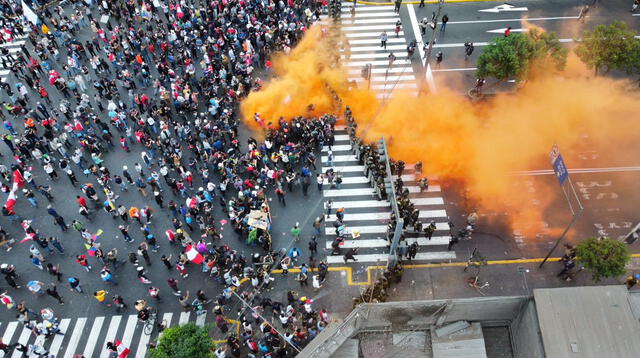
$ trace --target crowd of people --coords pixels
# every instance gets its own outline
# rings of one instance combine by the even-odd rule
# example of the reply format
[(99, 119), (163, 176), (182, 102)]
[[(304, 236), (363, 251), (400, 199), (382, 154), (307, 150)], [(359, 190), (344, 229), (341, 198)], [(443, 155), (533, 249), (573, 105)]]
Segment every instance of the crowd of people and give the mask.
[[(160, 284), (149, 279), (148, 267), (159, 259), (166, 268), (166, 283), (184, 309), (200, 312), (212, 305), (217, 327), (228, 336), (227, 343), (216, 348), (216, 356), (285, 357), (314, 337), (330, 321), (327, 312), (312, 307), (312, 300), (290, 291), (286, 305), (261, 293), (274, 279), (269, 272), (292, 250), (273, 248), (268, 229), (251, 225), (250, 216), (255, 212), (270, 216), (269, 196), (275, 192), (281, 205), (286, 206), (286, 195), (300, 187), (305, 197), (317, 169), (315, 151), (332, 142), (335, 117), (266, 119), (254, 114), (265, 130), (263, 142), (250, 137), (241, 144), (238, 104), (251, 90), (260, 90), (260, 81), (254, 72), (270, 69), (269, 55), (275, 51), (289, 52), (323, 9), (316, 1), (262, 1), (136, 0), (94, 1), (68, 0), (50, 5), (42, 0), (32, 2), (41, 22), (35, 24), (26, 20), (18, 1), (2, 0), (2, 41), (13, 41), (14, 36), (29, 34), (20, 51), (0, 56), (4, 66), (11, 69), (12, 77), (0, 84), (4, 97), (0, 114), (5, 131), (1, 138), (7, 147), (0, 166), (2, 189), (8, 199), (2, 210), (5, 227), (19, 230), (0, 230), (0, 244), (8, 251), (17, 246), (20, 258), (24, 247), (29, 247), (28, 259), (43, 275), (25, 284), (13, 264), (2, 270), (10, 288), (0, 296), (8, 308), (18, 308), (20, 320), (43, 340), (60, 333), (53, 310), (43, 306), (44, 313), (33, 309), (41, 301), (13, 302), (12, 293), (26, 285), (35, 296), (47, 294), (63, 305), (65, 300), (57, 291), (57, 284), (65, 281), (76, 294), (84, 293), (83, 282), (99, 276), (102, 286), (88, 292), (97, 304), (111, 304), (118, 312), (129, 310), (130, 302), (142, 321), (149, 319), (152, 305), (161, 309)], [(122, 282), (119, 271), (128, 262), (134, 266), (138, 279), (148, 290), (148, 299), (109, 292)], [(236, 293), (251, 309), (241, 316), (241, 337), (231, 332), (225, 310)], [(71, 255), (77, 265), (74, 271), (62, 273), (58, 263), (64, 259), (66, 242), (79, 236), (87, 253)], [(204, 273), (212, 279), (193, 295), (180, 288), (178, 278), (184, 280)], [(41, 339), (31, 345), (0, 343), (1, 350), (17, 349), (28, 354), (46, 355)], [(240, 242), (250, 246), (255, 255), (250, 259), (228, 245), (232, 235), (222, 235), (225, 226), (232, 228)], [(96, 216), (113, 217), (112, 227), (95, 228)], [(40, 216), (50, 217), (63, 233), (54, 233)], [(313, 250), (310, 265), (295, 263), (304, 273), (315, 266)], [(111, 342), (106, 349), (120, 352), (119, 342)], [(53, 284), (45, 284), (45, 271), (53, 276)], [(269, 321), (261, 314), (269, 307), (273, 311)], [(164, 213), (170, 218), (171, 226), (163, 226)], [(16, 245), (17, 232), (26, 237)], [(57, 193), (75, 193), (66, 199)], [(326, 279), (326, 263), (321, 278)]]

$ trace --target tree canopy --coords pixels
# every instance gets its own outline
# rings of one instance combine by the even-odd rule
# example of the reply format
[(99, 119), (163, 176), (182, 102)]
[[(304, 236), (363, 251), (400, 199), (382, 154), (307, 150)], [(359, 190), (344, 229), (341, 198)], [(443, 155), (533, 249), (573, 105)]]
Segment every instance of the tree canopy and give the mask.
[(182, 325), (169, 328), (163, 331), (156, 348), (150, 349), (148, 358), (191, 358), (195, 357), (202, 358), (213, 358), (214, 356), (212, 351), (215, 347), (208, 333), (208, 326), (203, 327), (199, 327), (192, 323)]
[(616, 21), (609, 25), (598, 25), (592, 30), (585, 30), (575, 49), (577, 56), (589, 67), (594, 69), (596, 74), (601, 73), (606, 73), (614, 69), (631, 72), (639, 68), (638, 61), (640, 61), (640, 44), (639, 40), (635, 38), (636, 32), (629, 29), (625, 23), (621, 21)]
[(629, 250), (626, 244), (622, 242), (608, 238), (597, 238), (591, 237), (579, 243), (576, 247), (576, 252), (577, 260), (587, 269), (591, 272), (594, 281), (599, 282), (602, 278), (615, 277), (625, 274), (626, 270), (625, 267), (631, 257)]
[(512, 79), (522, 80), (526, 78), (531, 67), (535, 64), (543, 66), (553, 65), (557, 69), (562, 70), (566, 63), (567, 49), (562, 46), (555, 33), (551, 32), (541, 32), (533, 29), (526, 33), (518, 34), (512, 34), (506, 37), (499, 37), (495, 39), (484, 49), (477, 62), (477, 77), (482, 78), (494, 77), (500, 81)]

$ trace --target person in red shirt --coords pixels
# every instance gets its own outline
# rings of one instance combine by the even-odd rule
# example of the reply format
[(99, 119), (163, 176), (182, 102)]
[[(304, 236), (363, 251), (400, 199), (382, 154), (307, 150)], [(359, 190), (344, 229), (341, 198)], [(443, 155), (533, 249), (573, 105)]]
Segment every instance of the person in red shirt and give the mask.
[(77, 201), (78, 205), (87, 209), (88, 209), (87, 203), (84, 197), (77, 195)]
[(85, 268), (87, 271), (88, 273), (91, 269), (91, 265), (89, 265), (85, 255), (78, 255), (76, 258), (76, 262)]
[(504, 37), (508, 37), (511, 33), (511, 27), (509, 27), (505, 30), (504, 35)]

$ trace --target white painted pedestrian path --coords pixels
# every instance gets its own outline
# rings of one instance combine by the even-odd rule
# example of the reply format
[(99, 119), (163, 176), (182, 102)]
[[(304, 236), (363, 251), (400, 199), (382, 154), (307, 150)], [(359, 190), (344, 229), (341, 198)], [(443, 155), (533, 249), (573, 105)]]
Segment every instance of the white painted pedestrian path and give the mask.
[[(150, 335), (145, 334), (143, 326), (139, 321), (136, 314), (130, 315), (116, 315), (108, 317), (101, 316), (90, 318), (85, 317), (60, 319), (60, 328), (64, 335), (56, 335), (45, 340), (43, 345), (45, 349), (49, 350), (51, 356), (61, 358), (71, 358), (76, 354), (82, 354), (86, 357), (109, 358), (109, 351), (105, 349), (107, 342), (117, 339), (121, 340), (124, 346), (131, 350), (129, 357), (144, 358), (148, 351), (148, 343), (158, 335), (157, 329)], [(31, 330), (24, 327), (20, 321), (13, 321), (8, 323), (0, 323), (0, 331), (3, 342), (10, 344), (18, 342), (27, 345), (42, 341), (42, 337), (37, 337), (33, 335)], [(173, 319), (174, 313), (169, 312), (158, 315), (159, 322), (166, 321), (169, 327), (193, 322), (200, 327), (204, 327), (207, 317), (206, 310), (203, 314), (197, 315), (186, 312), (181, 312), (178, 320)], [(23, 353), (15, 351), (6, 355), (0, 351), (0, 357), (6, 357), (21, 358)], [(211, 314), (210, 320), (214, 319)]]
[[(344, 2), (340, 21), (341, 29), (349, 45), (349, 51), (342, 55), (343, 64), (347, 69), (350, 81), (356, 81), (360, 87), (369, 88), (377, 93), (378, 98), (390, 98), (394, 90), (409, 89), (414, 92), (417, 87), (413, 68), (410, 60), (407, 56), (407, 48), (408, 44), (405, 38), (405, 25), (403, 23), (397, 37), (395, 32), (396, 22), (401, 19), (394, 11), (394, 7), (385, 5), (380, 6), (362, 5), (356, 5), (354, 17), (351, 13), (352, 5)], [(371, 64), (371, 84), (361, 76), (362, 70), (367, 64)], [(387, 32), (386, 49), (381, 44), (381, 34), (383, 30)], [(389, 57), (392, 52), (396, 59), (390, 65)]]
[[(344, 265), (343, 256), (347, 249), (356, 248), (360, 251), (354, 257), (361, 263), (387, 262), (389, 243), (387, 239), (388, 224), (391, 216), (391, 206), (387, 200), (379, 200), (368, 179), (364, 174), (364, 166), (359, 163), (354, 153), (344, 126), (336, 126), (335, 142), (331, 147), (333, 157), (332, 166), (328, 165), (329, 146), (323, 147), (322, 165), (323, 174), (330, 169), (342, 174), (343, 178), (340, 189), (332, 187), (326, 179), (322, 189), (326, 201), (332, 200), (332, 213), (325, 217), (324, 233), (326, 240), (324, 245), (328, 255), (327, 260), (329, 264)], [(405, 243), (409, 245), (416, 241), (420, 249), (413, 261), (439, 261), (455, 259), (455, 251), (446, 251), (449, 241), (450, 228), (440, 186), (432, 183), (427, 190), (421, 193), (416, 181), (422, 176), (413, 171), (413, 165), (407, 164), (401, 178), (410, 192), (410, 199), (419, 211), (419, 219), (426, 227), (432, 220), (436, 222), (436, 230), (430, 241), (421, 233), (415, 233), (411, 227), (407, 232)], [(344, 209), (345, 239), (341, 246), (341, 255), (331, 256), (332, 243), (337, 233), (333, 225), (337, 220), (336, 211), (339, 207)], [(354, 239), (352, 233), (358, 233), (358, 237)], [(432, 182), (438, 178), (430, 178)]]

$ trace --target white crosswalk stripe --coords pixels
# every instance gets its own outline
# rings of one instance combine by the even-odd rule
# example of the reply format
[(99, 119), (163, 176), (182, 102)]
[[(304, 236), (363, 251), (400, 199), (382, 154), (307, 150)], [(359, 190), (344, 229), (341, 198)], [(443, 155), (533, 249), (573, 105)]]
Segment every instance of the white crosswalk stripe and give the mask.
[(93, 323), (91, 330), (86, 343), (83, 355), (86, 357), (91, 357), (96, 347), (96, 344), (104, 322), (105, 317), (96, 317)]
[[(57, 354), (61, 347), (65, 336), (63, 335), (56, 334), (49, 349), (50, 354), (57, 355)], [(59, 327), (61, 331), (62, 332), (66, 334), (67, 331), (71, 322), (71, 319), (64, 319), (60, 321), (60, 323)]]
[[(116, 336), (116, 335), (122, 316), (118, 315), (119, 316), (113, 316), (110, 322), (105, 339), (103, 346), (104, 347), (105, 347), (107, 342), (112, 342)], [(99, 356), (102, 358), (108, 358), (109, 356), (109, 351), (107, 350), (102, 350), (102, 354)]]
[[(455, 252), (449, 251), (442, 252), (421, 252), (417, 253), (413, 261), (423, 261), (446, 260), (452, 260), (456, 258)], [(362, 255), (354, 255), (357, 261), (363, 263), (373, 263), (380, 262), (384, 264), (388, 258), (388, 254), (364, 254)], [(327, 264), (344, 264), (343, 256), (327, 256)]]
[[(378, 97), (389, 98), (395, 90), (409, 89), (413, 92), (417, 88), (416, 81), (411, 61), (407, 56), (407, 48), (408, 44), (405, 38), (404, 23), (396, 36), (396, 22), (400, 20), (399, 14), (394, 13), (394, 6), (378, 5), (372, 6), (356, 6), (352, 17), (351, 7), (342, 7), (342, 14), (339, 24), (348, 44), (348, 49), (344, 46), (344, 52), (342, 56), (343, 64), (349, 71), (350, 75), (356, 75), (348, 80), (355, 80), (358, 85), (376, 91)], [(371, 65), (371, 74), (386, 74), (393, 73), (401, 75), (389, 76), (373, 76), (371, 86), (361, 76), (361, 71), (366, 65)], [(382, 31), (387, 31), (386, 49), (382, 47), (380, 39)], [(396, 58), (390, 66), (389, 57), (392, 52)]]
[[(11, 42), (7, 42), (0, 44), (0, 48), (5, 48), (9, 51), (9, 55), (16, 59), (21, 51), (21, 46), (26, 43), (27, 34), (23, 35), (15, 36)], [(6, 60), (7, 67), (3, 66), (2, 62), (0, 60), (0, 81), (6, 81), (10, 74), (10, 62), (7, 57)], [(29, 27), (25, 27), (24, 30), (29, 32)]]
[(69, 342), (67, 346), (67, 349), (65, 353), (64, 358), (72, 358), (76, 351), (79, 342), (83, 332), (87, 319), (83, 317), (78, 319), (75, 326)]
[[(331, 200), (332, 212), (324, 217), (325, 223), (324, 233), (326, 236), (325, 249), (332, 252), (332, 243), (337, 234), (333, 225), (337, 220), (336, 211), (339, 207), (344, 209), (343, 219), (345, 238), (341, 246), (342, 254), (348, 249), (359, 249), (355, 257), (360, 262), (367, 263), (386, 262), (389, 248), (387, 237), (388, 226), (391, 216), (391, 204), (385, 200), (378, 200), (377, 193), (364, 173), (365, 167), (359, 163), (355, 154), (344, 126), (337, 126), (332, 147), (333, 166), (328, 166), (328, 145), (321, 149), (324, 155), (320, 158), (323, 163), (322, 170), (325, 174), (329, 169), (343, 174), (342, 187), (339, 189), (325, 181), (323, 193), (326, 201)], [(413, 171), (414, 165), (406, 164), (402, 178), (404, 185), (410, 192), (409, 198), (418, 211), (418, 218), (423, 224), (423, 228), (431, 221), (435, 222), (436, 230), (429, 241), (424, 232), (415, 232), (412, 226), (405, 231), (406, 246), (416, 242), (420, 249), (413, 261), (433, 261), (452, 260), (456, 258), (455, 251), (448, 251), (444, 248), (449, 244), (450, 228), (440, 185), (430, 184), (428, 190), (421, 192), (416, 181), (423, 176)], [(330, 264), (344, 264), (343, 255), (329, 256), (326, 262)], [(428, 179), (437, 182), (437, 178), (432, 177)]]
[[(86, 357), (109, 357), (109, 352), (106, 348), (106, 343), (117, 339), (121, 341), (124, 347), (128, 347), (131, 351), (130, 357), (144, 358), (148, 352), (148, 342), (157, 339), (159, 334), (157, 328), (149, 335), (144, 333), (144, 325), (140, 323), (136, 314), (129, 315), (115, 315), (108, 317), (100, 316), (92, 318), (83, 317), (73, 318), (64, 318), (59, 320), (59, 327), (62, 334), (56, 334), (51, 338), (46, 339), (42, 336), (37, 337), (19, 321), (5, 322), (0, 323), (0, 336), (5, 343), (9, 344), (20, 343), (26, 345), (33, 344), (37, 342), (50, 352), (52, 356), (63, 358), (72, 358), (76, 354), (82, 354)], [(158, 323), (165, 320), (168, 326), (192, 322), (201, 327), (205, 327), (207, 319), (214, 320), (213, 315), (207, 315), (206, 311), (199, 315), (193, 315), (188, 312), (181, 312), (179, 320), (172, 320), (174, 313), (168, 312), (158, 315)], [(6, 355), (0, 351), (0, 357), (22, 357), (22, 352), (14, 351)]]

